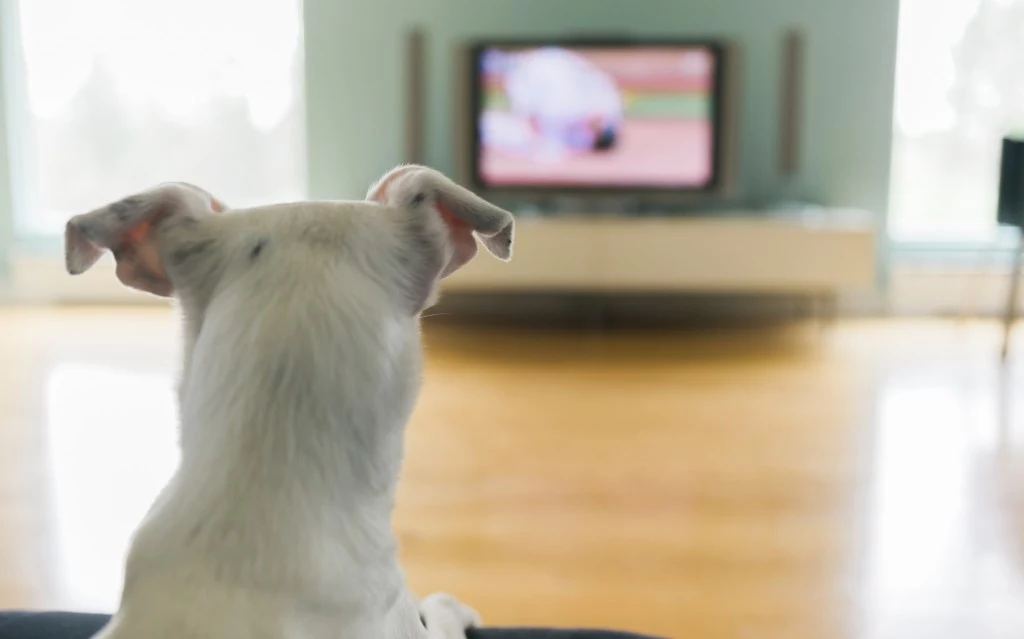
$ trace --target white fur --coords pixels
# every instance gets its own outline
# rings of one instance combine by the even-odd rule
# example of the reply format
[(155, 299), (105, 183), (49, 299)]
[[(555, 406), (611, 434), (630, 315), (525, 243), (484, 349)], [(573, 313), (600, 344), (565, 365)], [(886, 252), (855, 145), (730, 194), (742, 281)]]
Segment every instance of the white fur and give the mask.
[[(213, 213), (176, 185), (167, 185), (130, 199), (144, 217), (161, 206), (153, 240), (184, 315), (184, 362), (179, 387), (181, 464), (137, 530), (128, 557), (121, 606), (99, 639), (328, 639), (462, 639), (465, 628), (480, 623), (474, 611), (445, 594), (418, 601), (406, 586), (392, 529), (392, 511), (403, 452), (404, 429), (419, 390), (421, 369), (419, 313), (434, 296), (438, 281), (458, 251), (439, 209), (454, 210), (492, 243), (503, 233), (511, 246), (511, 215), (490, 206), (426, 168), (404, 167), (389, 190), (387, 176), (371, 195), (375, 202), (309, 202)], [(96, 253), (73, 244), (92, 239), (92, 249), (116, 248), (119, 224), (137, 224), (121, 204), (118, 218), (112, 218), (114, 204), (69, 222), (69, 271), (86, 270), (72, 256)], [(499, 258), (509, 257), (497, 241)]]

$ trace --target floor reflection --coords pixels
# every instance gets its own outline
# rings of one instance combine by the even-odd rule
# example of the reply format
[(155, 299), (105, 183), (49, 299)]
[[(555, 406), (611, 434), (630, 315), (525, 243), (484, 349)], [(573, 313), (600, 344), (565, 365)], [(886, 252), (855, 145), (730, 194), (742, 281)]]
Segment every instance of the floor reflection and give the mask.
[(66, 600), (83, 609), (113, 610), (121, 584), (124, 555), (131, 533), (177, 465), (176, 418), (171, 377), (85, 364), (64, 364), (54, 369), (47, 382), (47, 424), (52, 467), (53, 520), (57, 529), (60, 574), (57, 579)]
[[(750, 346), (732, 333), (584, 336), (512, 333), (510, 344), (487, 332), (436, 332), (427, 386), (416, 417), (401, 509), (410, 584), (421, 591), (446, 590), (467, 595), (493, 623), (622, 627), (664, 636), (886, 639), (1018, 639), (1024, 636), (1024, 397), (1020, 370), (999, 368), (997, 327), (934, 325), (884, 323), (875, 327), (844, 324), (812, 353), (782, 351), (768, 356), (736, 354)], [(116, 606), (129, 537), (178, 462), (173, 384), (177, 350), (167, 316), (136, 311), (73, 311), (14, 316), (0, 336), (0, 450), (0, 607), (112, 610)], [(571, 350), (555, 370), (540, 370), (553, 343)], [(514, 493), (470, 484), (504, 485), (495, 473), (529, 488)], [(518, 398), (490, 412), (499, 394)], [(476, 379), (504, 390), (480, 394)], [(538, 586), (545, 590), (543, 607), (534, 606)]]
[(986, 624), (993, 633), (1024, 627), (1024, 611), (1017, 607), (994, 610), (993, 602), (1024, 602), (1024, 579), (1005, 560), (1022, 540), (1011, 539), (1003, 519), (1004, 507), (995, 502), (992, 473), (1008, 447), (1012, 448), (1013, 425), (1006, 423), (1014, 401), (994, 392), (1001, 384), (995, 379), (967, 379), (952, 372), (946, 380), (940, 373), (888, 380), (880, 392), (870, 516), (867, 597), (872, 637), (931, 632), (933, 636), (975, 636)]

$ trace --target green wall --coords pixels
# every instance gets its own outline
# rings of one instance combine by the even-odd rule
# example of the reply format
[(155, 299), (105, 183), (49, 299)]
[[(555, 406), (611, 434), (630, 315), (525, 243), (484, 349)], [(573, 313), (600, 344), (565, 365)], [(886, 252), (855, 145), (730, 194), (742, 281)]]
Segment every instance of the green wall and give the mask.
[[(475, 37), (558, 36), (575, 33), (661, 37), (723, 36), (742, 46), (744, 69), (741, 101), (740, 180), (743, 196), (754, 203), (801, 196), (829, 205), (858, 206), (877, 212), (881, 224), (887, 203), (898, 0), (305, 0), (309, 182), (312, 196), (320, 198), (360, 198), (371, 181), (404, 158), (404, 36), (410, 26), (422, 25), (429, 35), (428, 121), (427, 162), (450, 173), (455, 167), (453, 107), (458, 84), (453, 63), (456, 44)], [(777, 175), (778, 79), (782, 31), (791, 26), (805, 30), (808, 50), (802, 168), (796, 179), (788, 182)], [(0, 281), (6, 269), (12, 241), (10, 199), (8, 154), (0, 153)], [(0, 151), (7, 149), (0, 126)]]
[(0, 6), (0, 296), (2, 296), (11, 272), (11, 265), (14, 242), (13, 206), (14, 196), (11, 181), (11, 172), (9, 132), (12, 122), (8, 117), (7, 94), (9, 68), (4, 63), (8, 58), (12, 39), (11, 5), (5, 3)]
[[(898, 0), (513, 0), (305, 0), (310, 187), (314, 197), (359, 197), (375, 177), (404, 158), (404, 35), (409, 27), (422, 24), (429, 37), (428, 119), (427, 162), (447, 172), (455, 169), (453, 108), (458, 86), (453, 62), (455, 46), (463, 40), (484, 36), (558, 36), (572, 33), (672, 37), (722, 36), (736, 42), (744, 50), (740, 142), (740, 182), (744, 196), (755, 202), (802, 195), (828, 205), (865, 207), (883, 216), (887, 201)], [(795, 180), (785, 180), (777, 174), (778, 83), (782, 32), (789, 27), (803, 28), (807, 38), (802, 168)]]

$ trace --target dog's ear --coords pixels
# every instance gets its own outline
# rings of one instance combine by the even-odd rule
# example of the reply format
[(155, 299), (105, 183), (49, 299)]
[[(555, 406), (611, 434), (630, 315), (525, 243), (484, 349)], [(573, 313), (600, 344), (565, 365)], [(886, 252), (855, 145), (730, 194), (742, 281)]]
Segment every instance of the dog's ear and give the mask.
[(67, 271), (73, 275), (84, 273), (95, 264), (107, 249), (113, 253), (117, 264), (116, 273), (121, 282), (130, 287), (161, 296), (171, 296), (174, 292), (158, 241), (158, 229), (172, 221), (188, 224), (200, 216), (222, 211), (227, 208), (223, 203), (202, 189), (186, 183), (166, 183), (135, 195), (130, 196), (70, 219), (65, 228), (65, 258)]
[(453, 250), (439, 277), (445, 277), (471, 260), (477, 252), (475, 236), (479, 238), (490, 253), (502, 261), (508, 261), (512, 255), (514, 220), (512, 214), (488, 202), (454, 182), (436, 170), (417, 165), (405, 165), (392, 170), (370, 188), (366, 199), (387, 205), (437, 215), (445, 223)]

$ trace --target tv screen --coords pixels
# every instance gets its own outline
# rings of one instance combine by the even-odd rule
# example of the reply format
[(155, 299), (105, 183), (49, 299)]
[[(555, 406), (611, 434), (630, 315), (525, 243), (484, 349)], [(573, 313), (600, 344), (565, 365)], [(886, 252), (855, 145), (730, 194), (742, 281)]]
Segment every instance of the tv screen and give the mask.
[(481, 189), (576, 190), (711, 190), (718, 179), (718, 139), (722, 53), (715, 44), (506, 45), (497, 43), (474, 46), (472, 56), (475, 129), (472, 163), (474, 182)]

